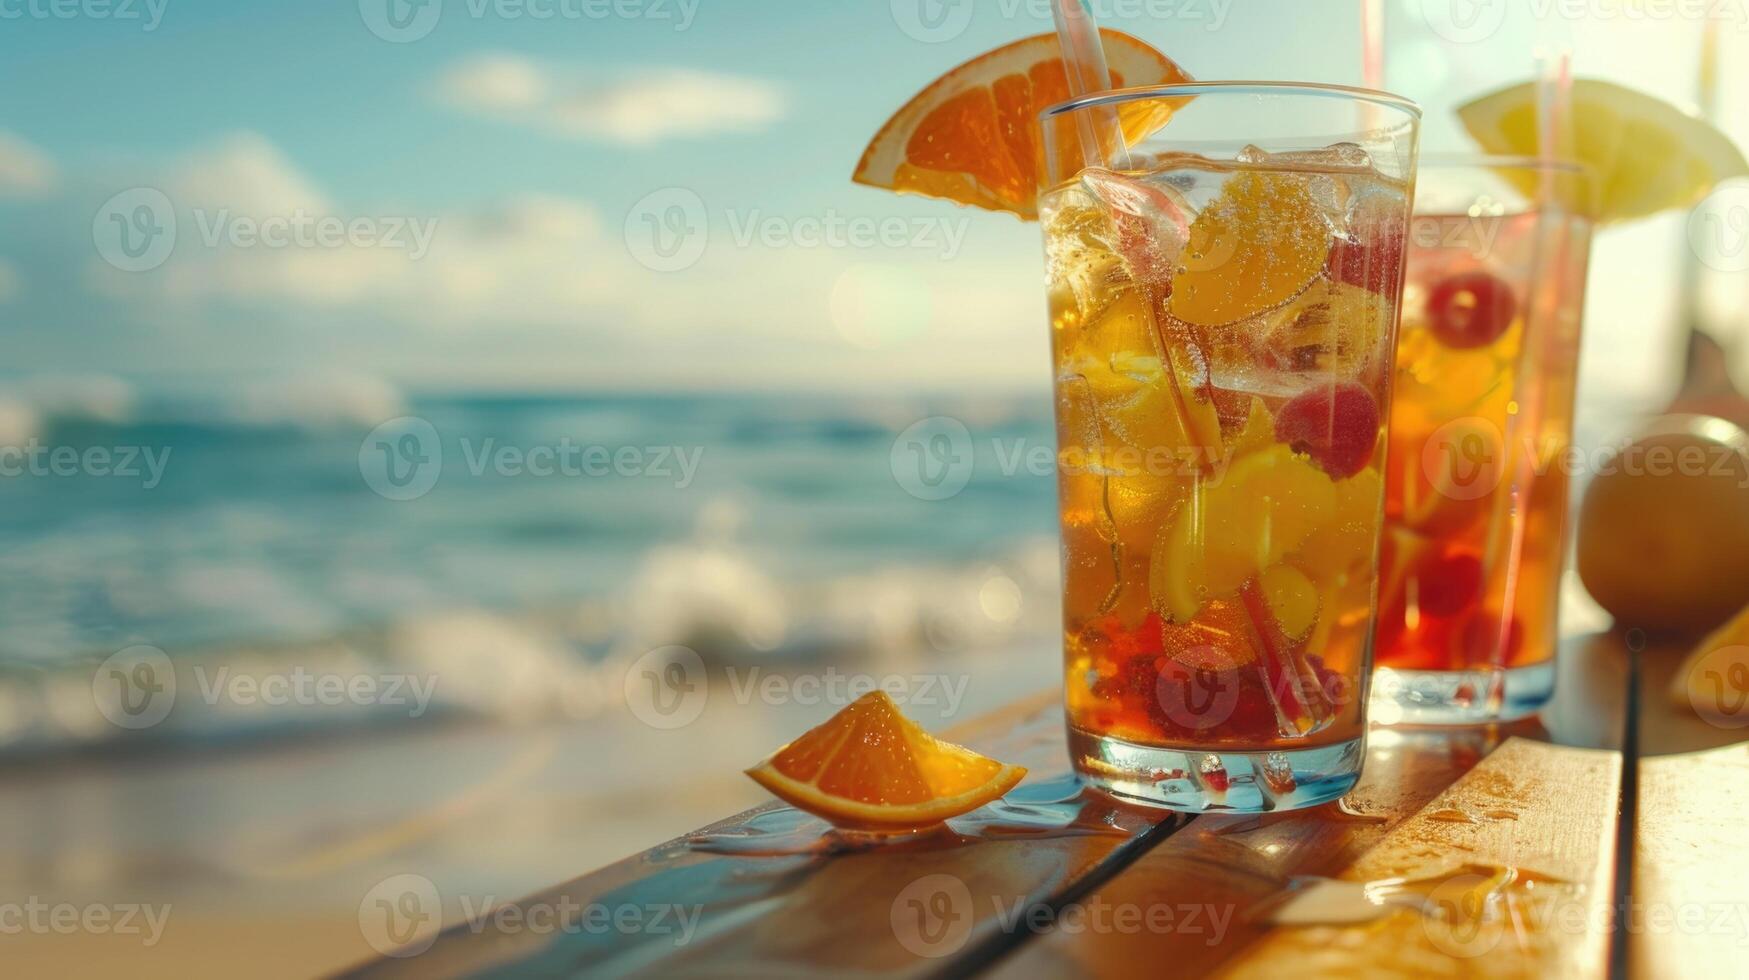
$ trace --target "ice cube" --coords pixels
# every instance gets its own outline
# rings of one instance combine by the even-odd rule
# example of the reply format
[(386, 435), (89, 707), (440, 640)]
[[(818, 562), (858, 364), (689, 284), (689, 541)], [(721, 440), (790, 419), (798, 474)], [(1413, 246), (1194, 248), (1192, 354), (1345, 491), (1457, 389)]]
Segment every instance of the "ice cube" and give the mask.
[(1146, 181), (1101, 168), (1089, 168), (1081, 174), (1081, 185), (1104, 205), (1114, 233), (1113, 241), (1131, 277), (1138, 282), (1164, 289), (1168, 287), (1179, 255), (1187, 240), (1193, 215), (1190, 206), (1176, 188), (1166, 183)]

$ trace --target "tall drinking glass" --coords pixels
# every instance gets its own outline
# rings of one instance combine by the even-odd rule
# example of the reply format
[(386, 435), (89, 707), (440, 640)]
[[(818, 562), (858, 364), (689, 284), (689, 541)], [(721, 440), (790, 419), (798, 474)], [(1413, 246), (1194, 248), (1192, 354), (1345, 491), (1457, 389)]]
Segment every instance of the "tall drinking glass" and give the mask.
[[(1059, 457), (1066, 699), (1071, 755), (1082, 778), (1112, 794), (1174, 809), (1248, 811), (1304, 807), (1341, 796), (1361, 771), (1383, 494), (1385, 441), (1406, 228), (1416, 160), (1419, 113), (1412, 103), (1382, 93), (1317, 85), (1226, 82), (1107, 92), (1054, 107), (1043, 114), (1040, 211), (1046, 247)], [(1090, 134), (1108, 134), (1090, 154)]]
[(1514, 719), (1534, 712), (1551, 697), (1554, 684), (1558, 602), (1565, 555), (1575, 380), (1592, 223), (1553, 202), (1583, 199), (1584, 173), (1574, 165), (1528, 159), (1469, 157), (1424, 158), (1411, 228), (1390, 442), (1373, 715), (1376, 721), (1445, 724)]

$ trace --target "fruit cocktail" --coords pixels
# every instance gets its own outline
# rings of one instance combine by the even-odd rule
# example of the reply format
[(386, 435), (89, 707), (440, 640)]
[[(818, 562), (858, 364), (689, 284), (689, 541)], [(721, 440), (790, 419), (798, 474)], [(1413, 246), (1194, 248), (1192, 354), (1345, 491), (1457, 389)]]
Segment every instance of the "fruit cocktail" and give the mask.
[[(1039, 201), (1046, 246), (1059, 456), (1067, 706), (1072, 757), (1083, 778), (1117, 795), (1178, 809), (1247, 811), (1308, 806), (1345, 793), (1360, 771), (1373, 624), (1387, 416), (1418, 122), (1414, 105), (1380, 93), (1309, 85), (1212, 82), (1108, 93), (1050, 109), (1043, 116), (1044, 187)], [(1079, 112), (1115, 112), (1133, 145), (1109, 167), (1083, 166), (1075, 148)]]
[(1386, 530), (1382, 551), (1374, 720), (1420, 723), (1464, 723), (1522, 717), (1538, 709), (1553, 693), (1558, 598), (1565, 556), (1571, 443), (1579, 333), (1592, 223), (1553, 204), (1532, 205), (1530, 194), (1552, 201), (1580, 196), (1551, 185), (1584, 181), (1583, 172), (1571, 165), (1524, 159), (1424, 160), (1411, 232), (1387, 469)]

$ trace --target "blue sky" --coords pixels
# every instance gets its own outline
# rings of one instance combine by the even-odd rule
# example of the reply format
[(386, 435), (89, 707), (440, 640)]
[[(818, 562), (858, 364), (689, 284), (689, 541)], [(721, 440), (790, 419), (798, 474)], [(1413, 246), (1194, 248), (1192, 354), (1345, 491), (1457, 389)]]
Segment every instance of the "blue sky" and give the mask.
[[(1012, 220), (851, 186), (847, 177), (869, 135), (917, 88), (949, 66), (998, 44), (1047, 29), (1046, 6), (1033, 0), (616, 0), (429, 0), (438, 16), (416, 39), (395, 44), (370, 30), (385, 0), (135, 0), (123, 20), (98, 0), (61, 0), (76, 16), (42, 15), (52, 0), (0, 0), (0, 317), (0, 357), (9, 372), (99, 373), (165, 381), (347, 371), (425, 387), (593, 388), (1031, 384), (1046, 377), (1037, 231)], [(1357, 6), (1341, 0), (1099, 0), (1107, 23), (1155, 43), (1198, 76), (1361, 81)], [(1682, 60), (1695, 24), (1632, 25), (1510, 20), (1484, 42), (1454, 46), (1429, 33), (1428, 0), (1390, 0), (1394, 87), (1445, 104), (1477, 80), (1524, 78), (1534, 37), (1566, 36), (1579, 47), (1581, 72), (1618, 74), (1668, 96), (1685, 98)], [(214, 223), (302, 212), (341, 221), (429, 224), (431, 247), (412, 259), (406, 247), (259, 248), (204, 236)], [(178, 217), (173, 253), (148, 270), (124, 272), (105, 262), (93, 223), (116, 194), (143, 186), (163, 191)], [(700, 255), (680, 270), (653, 270), (628, 235), (650, 195), (673, 188), (700, 202), (709, 229)], [(928, 239), (923, 245), (832, 247), (795, 241), (809, 221), (894, 219)], [(744, 238), (747, 228), (774, 218), (787, 239)], [(1457, 139), (1443, 112), (1434, 113), (1432, 141)]]

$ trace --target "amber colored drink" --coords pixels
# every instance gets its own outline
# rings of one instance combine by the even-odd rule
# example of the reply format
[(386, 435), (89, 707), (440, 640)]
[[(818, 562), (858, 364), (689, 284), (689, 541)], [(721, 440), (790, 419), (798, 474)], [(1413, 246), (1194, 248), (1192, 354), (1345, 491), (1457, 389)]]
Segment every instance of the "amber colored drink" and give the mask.
[(1073, 754), (1083, 776), (1119, 794), (1186, 809), (1260, 809), (1309, 805), (1351, 786), (1363, 730), (1384, 481), (1384, 442), (1409, 198), (1407, 180), (1384, 173), (1361, 145), (1343, 143), (1274, 154), (1249, 145), (1223, 159), (1172, 151), (1132, 155), (1129, 169), (1088, 168), (1040, 197), (1047, 254), (1059, 458), (1066, 700)]
[[(1382, 555), (1377, 655), (1379, 720), (1455, 724), (1518, 717), (1534, 711), (1552, 695), (1559, 592), (1565, 557), (1569, 469), (1580, 319), (1590, 235), (1589, 221), (1553, 210), (1530, 208), (1503, 182), (1470, 197), (1467, 209), (1419, 209), (1412, 223), (1387, 471), (1387, 528)], [(1428, 184), (1520, 170), (1530, 186), (1542, 164), (1505, 161), (1448, 175), (1430, 167)]]

